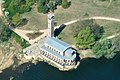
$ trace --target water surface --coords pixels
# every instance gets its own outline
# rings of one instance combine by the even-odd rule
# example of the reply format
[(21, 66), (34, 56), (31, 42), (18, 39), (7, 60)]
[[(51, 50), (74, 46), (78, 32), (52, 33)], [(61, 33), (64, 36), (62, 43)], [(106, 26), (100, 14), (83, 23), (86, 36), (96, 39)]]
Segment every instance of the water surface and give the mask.
[(5, 70), (4, 70), (3, 74), (0, 75), (0, 80), (8, 80), (10, 76), (14, 76), (14, 80), (120, 80), (120, 55), (117, 55), (114, 59), (110, 60), (108, 60), (104, 58), (98, 60), (94, 59), (86, 59), (82, 60), (80, 66), (75, 70), (70, 71), (66, 72), (59, 71), (59, 70), (51, 66), (46, 63), (42, 62), (37, 63), (36, 65), (29, 63), (24, 64), (20, 66), (17, 68), (15, 69), (17, 70), (12, 70), (12, 68), (11, 67)]

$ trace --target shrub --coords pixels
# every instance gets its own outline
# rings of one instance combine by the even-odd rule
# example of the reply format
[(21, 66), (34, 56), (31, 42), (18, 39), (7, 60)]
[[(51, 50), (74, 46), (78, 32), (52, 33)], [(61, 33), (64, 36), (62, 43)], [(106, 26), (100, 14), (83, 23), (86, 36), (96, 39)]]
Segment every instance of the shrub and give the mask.
[(63, 8), (66, 9), (70, 7), (71, 3), (71, 2), (66, 1), (68, 0), (63, 0), (62, 5)]
[(18, 13), (16, 13), (12, 18), (12, 23), (15, 25), (19, 25), (22, 21), (22, 16)]

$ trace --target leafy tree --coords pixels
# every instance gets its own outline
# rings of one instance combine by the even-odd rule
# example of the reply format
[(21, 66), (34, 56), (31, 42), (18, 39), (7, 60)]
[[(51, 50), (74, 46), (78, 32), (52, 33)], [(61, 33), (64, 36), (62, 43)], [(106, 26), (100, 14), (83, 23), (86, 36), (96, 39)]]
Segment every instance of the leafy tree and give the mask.
[(18, 0), (19, 3), (24, 4), (26, 3), (26, 0)]
[(115, 44), (118, 52), (119, 50), (120, 52), (120, 37), (117, 37), (117, 39), (115, 39)]
[(12, 23), (15, 25), (19, 25), (22, 21), (22, 17), (19, 13), (15, 13), (17, 14), (13, 16), (12, 19)]
[(49, 3), (49, 0), (38, 0), (38, 4), (37, 9), (38, 7), (38, 12), (43, 13), (48, 13), (49, 12), (49, 8), (47, 4)]
[(117, 54), (115, 52), (116, 48), (112, 43), (112, 41), (108, 40), (104, 40), (106, 41), (101, 41), (96, 43), (92, 49), (94, 54), (96, 57), (96, 58), (100, 59), (99, 58), (103, 56), (107, 58), (107, 59), (111, 59)]
[(43, 8), (43, 13), (48, 13), (49, 12), (49, 8), (46, 4)]
[(84, 21), (75, 22), (77, 23), (73, 24), (73, 27), (71, 29), (71, 35), (74, 37), (76, 37), (81, 30), (87, 28), (85, 27), (90, 27), (93, 32), (95, 35), (95, 37), (96, 41), (101, 38), (104, 32), (104, 30), (103, 26), (98, 25), (94, 20), (82, 20)]
[(88, 27), (84, 28), (86, 29), (81, 30), (76, 38), (75, 37), (76, 43), (76, 47), (78, 47), (80, 49), (87, 49), (92, 47), (92, 46), (95, 42), (95, 36), (92, 30)]
[(53, 13), (56, 8), (56, 6), (55, 3), (54, 5), (52, 1), (51, 3), (50, 1), (49, 6), (50, 9)]
[(16, 12), (14, 8), (15, 8), (14, 5), (14, 0), (12, 0), (9, 5), (6, 9), (9, 13), (10, 13), (8, 17), (11, 19), (12, 17)]
[(44, 6), (43, 3), (39, 2), (37, 8), (38, 8), (38, 12), (42, 13), (43, 11)]
[(36, 0), (5, 0), (5, 4), (6, 12), (7, 10), (10, 14), (8, 16), (10, 20), (11, 20), (13, 16), (17, 13), (23, 14), (21, 13), (27, 12), (31, 10), (31, 5), (33, 5), (34, 4)]
[(8, 41), (11, 36), (12, 32), (8, 27), (4, 24), (3, 19), (0, 18), (0, 41), (5, 42), (3, 41)]
[(62, 7), (65, 9), (70, 7), (71, 3), (72, 2), (68, 2), (68, 0), (63, 0), (62, 3)]
[(62, 5), (62, 0), (55, 0), (55, 4), (58, 5)]

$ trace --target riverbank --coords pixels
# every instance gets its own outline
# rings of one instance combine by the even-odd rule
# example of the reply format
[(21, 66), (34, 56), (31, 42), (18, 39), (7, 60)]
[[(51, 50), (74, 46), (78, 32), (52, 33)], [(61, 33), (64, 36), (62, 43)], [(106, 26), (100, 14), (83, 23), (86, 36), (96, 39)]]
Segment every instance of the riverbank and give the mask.
[[(19, 52), (23, 50), (20, 49), (20, 46), (16, 44), (14, 40), (11, 39), (11, 41), (8, 41), (12, 43), (1, 43), (0, 46), (0, 73), (2, 73), (2, 69), (3, 70), (10, 67), (10, 66), (14, 66), (12, 67), (15, 68), (23, 64), (28, 62), (36, 64), (39, 60), (40, 61), (46, 62), (51, 65), (55, 67), (56, 67), (60, 70), (64, 70), (57, 67), (59, 66), (57, 66), (53, 64), (48, 61), (43, 60), (42, 58), (40, 59), (25, 59), (23, 52)], [(81, 54), (79, 56), (81, 61), (82, 59), (86, 58), (90, 58), (88, 57), (93, 58), (95, 57), (92, 55), (92, 51), (90, 50), (81, 50), (77, 51)], [(75, 69), (80, 65), (80, 60), (75, 66), (74, 70)], [(64, 71), (69, 71), (66, 69), (65, 68)]]
[(88, 50), (78, 50), (78, 54), (79, 52), (80, 54), (79, 56), (81, 60), (87, 58), (96, 58), (96, 57), (93, 53), (91, 49), (86, 49)]
[(8, 43), (0, 43), (0, 72), (3, 72), (1, 71), (9, 67), (14, 64), (14, 59), (13, 61), (14, 54), (16, 51), (14, 47), (10, 47), (10, 44)]
[(120, 80), (120, 75), (119, 77), (120, 71), (120, 62), (119, 64), (120, 58), (120, 54), (117, 54), (116, 57), (111, 60), (108, 60), (105, 58), (104, 57), (98, 60), (96, 59), (92, 59), (90, 58), (86, 59), (82, 59), (79, 67), (76, 69), (70, 71), (64, 72), (58, 70), (58, 69), (51, 66), (44, 62), (39, 62), (36, 64), (31, 63), (31, 62), (23, 64), (22, 65), (17, 67), (17, 68), (13, 70), (11, 67), (4, 70), (2, 75), (1, 73), (0, 76), (0, 80), (9, 80), (11, 76), (14, 77), (14, 80)]

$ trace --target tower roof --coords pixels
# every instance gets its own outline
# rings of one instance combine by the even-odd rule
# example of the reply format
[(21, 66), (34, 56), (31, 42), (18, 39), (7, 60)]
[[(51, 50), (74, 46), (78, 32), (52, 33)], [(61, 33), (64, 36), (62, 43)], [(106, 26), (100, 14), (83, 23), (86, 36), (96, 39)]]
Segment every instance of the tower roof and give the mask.
[(50, 19), (54, 17), (54, 14), (48, 14), (48, 18)]

